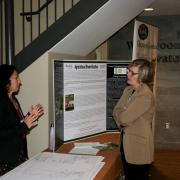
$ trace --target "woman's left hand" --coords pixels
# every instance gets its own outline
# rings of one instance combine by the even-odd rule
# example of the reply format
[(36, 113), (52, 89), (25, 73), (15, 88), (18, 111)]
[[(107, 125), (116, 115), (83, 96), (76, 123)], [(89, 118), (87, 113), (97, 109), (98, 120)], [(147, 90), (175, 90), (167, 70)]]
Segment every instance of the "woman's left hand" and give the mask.
[(37, 119), (44, 114), (44, 109), (42, 105), (40, 104), (36, 104), (38, 105), (31, 106), (29, 111), (27, 115), (29, 116), (30, 115), (34, 114), (37, 118)]
[(35, 114), (38, 118), (42, 115), (44, 114), (44, 110), (42, 105), (40, 104), (38, 104), (34, 106), (33, 105), (31, 113)]

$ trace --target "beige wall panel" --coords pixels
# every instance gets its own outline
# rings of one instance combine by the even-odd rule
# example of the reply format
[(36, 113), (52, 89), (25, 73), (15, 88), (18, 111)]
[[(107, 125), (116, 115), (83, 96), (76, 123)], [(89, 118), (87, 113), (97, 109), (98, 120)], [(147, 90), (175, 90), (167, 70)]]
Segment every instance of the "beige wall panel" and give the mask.
[(72, 6), (72, 1), (70, 0), (66, 0), (65, 3), (65, 12), (67, 12)]
[(21, 73), (20, 76), (23, 84), (19, 95), (18, 98), (20, 101), (24, 114), (26, 113), (30, 106), (34, 104), (39, 103), (43, 104), (45, 113), (44, 114), (39, 120), (38, 122), (38, 126), (32, 130), (28, 136), (27, 135), (28, 147), (29, 157), (31, 157), (36, 154), (40, 152), (48, 147), (48, 137), (49, 132), (48, 127), (48, 116), (49, 118), (48, 111), (48, 57), (47, 53), (42, 56), (30, 66)]
[(61, 17), (63, 14), (63, 0), (57, 0), (57, 5), (56, 9), (57, 13), (57, 19)]
[(52, 3), (50, 3), (48, 7), (48, 15), (49, 17), (48, 22), (48, 26), (51, 26), (55, 21), (55, 8), (54, 4), (55, 6), (54, 2)]
[[(45, 31), (47, 26), (46, 23), (46, 9), (43, 9), (40, 14), (40, 33), (44, 32)], [(46, 4), (46, 0), (41, 0), (40, 2), (40, 6), (42, 6), (45, 2)]]
[[(38, 23), (39, 19), (38, 21), (38, 15), (33, 15), (32, 18), (32, 38), (33, 40), (37, 38), (39, 34), (38, 29)], [(37, 11), (38, 9), (38, 1), (36, 0), (32, 0), (32, 11)]]
[[(27, 46), (30, 42), (31, 41), (30, 38), (30, 29), (31, 29), (30, 25), (31, 23), (25, 20), (25, 25), (24, 23), (25, 27), (25, 46)], [(25, 1), (26, 3), (25, 4), (24, 11), (26, 12), (30, 12), (30, 1)]]
[(22, 28), (22, 18), (23, 20), (22, 16), (20, 16), (21, 11), (22, 13), (22, 4), (20, 3), (14, 3), (14, 29), (15, 37), (14, 35), (15, 41), (15, 54), (18, 54), (21, 50), (23, 47), (23, 38), (22, 33), (23, 35)]

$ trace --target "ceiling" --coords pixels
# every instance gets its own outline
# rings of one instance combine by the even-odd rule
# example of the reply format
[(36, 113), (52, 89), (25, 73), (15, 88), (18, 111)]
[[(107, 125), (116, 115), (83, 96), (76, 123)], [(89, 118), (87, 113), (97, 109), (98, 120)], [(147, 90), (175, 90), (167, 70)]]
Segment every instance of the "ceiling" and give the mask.
[(148, 7), (153, 7), (154, 9), (154, 11), (145, 11), (140, 15), (145, 16), (150, 16), (167, 15), (180, 15), (180, 0), (154, 0), (154, 2)]

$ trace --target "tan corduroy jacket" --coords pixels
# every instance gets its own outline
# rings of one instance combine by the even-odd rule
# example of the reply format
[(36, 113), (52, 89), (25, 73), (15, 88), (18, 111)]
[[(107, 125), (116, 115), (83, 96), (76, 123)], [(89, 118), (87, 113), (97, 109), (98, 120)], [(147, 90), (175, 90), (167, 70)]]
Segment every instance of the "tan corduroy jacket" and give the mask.
[(126, 87), (124, 91), (122, 96), (116, 105), (113, 111), (113, 116), (119, 128), (123, 128), (123, 144), (125, 156), (127, 162), (133, 164), (148, 164), (152, 163), (154, 156), (154, 144), (152, 127), (152, 123), (154, 115), (155, 108), (154, 107), (154, 97), (152, 92), (146, 84), (144, 84), (133, 93), (133, 88), (130, 86)]

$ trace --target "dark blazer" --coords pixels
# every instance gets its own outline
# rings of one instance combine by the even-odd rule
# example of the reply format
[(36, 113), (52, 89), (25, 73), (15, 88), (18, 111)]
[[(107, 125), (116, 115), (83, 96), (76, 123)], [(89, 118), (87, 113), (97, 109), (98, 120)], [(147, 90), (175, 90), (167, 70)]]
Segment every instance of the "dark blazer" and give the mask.
[(143, 84), (141, 87), (132, 94), (133, 88), (130, 86), (125, 89), (122, 96), (115, 107), (113, 112), (113, 116), (119, 128), (123, 126), (123, 132), (124, 130), (123, 139), (123, 144), (126, 161), (133, 164), (148, 164), (152, 163), (154, 156), (154, 145), (152, 125), (152, 120), (153, 122), (155, 108), (154, 107), (154, 98), (153, 94), (147, 85)]
[(1, 97), (0, 95), (0, 164), (15, 164), (18, 162), (19, 154), (25, 148), (24, 145), (26, 139), (23, 138), (23, 135), (28, 133), (30, 131), (29, 130), (25, 123), (21, 122), (21, 120), (16, 110), (8, 97)]

